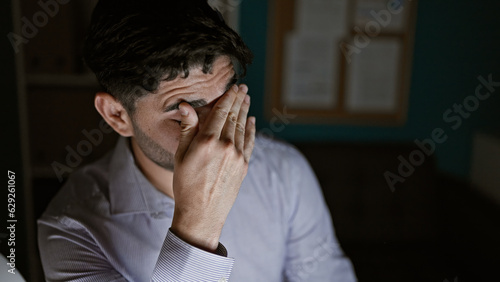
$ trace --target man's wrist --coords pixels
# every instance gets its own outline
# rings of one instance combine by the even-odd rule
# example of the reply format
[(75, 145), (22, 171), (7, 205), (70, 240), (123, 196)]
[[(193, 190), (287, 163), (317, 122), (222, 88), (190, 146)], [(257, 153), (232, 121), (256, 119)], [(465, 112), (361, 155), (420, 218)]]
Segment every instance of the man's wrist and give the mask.
[(211, 235), (198, 232), (187, 232), (182, 229), (177, 227), (173, 223), (170, 228), (170, 232), (171, 232), (180, 239), (189, 244), (195, 247), (211, 253), (216, 253), (219, 246), (219, 236)]

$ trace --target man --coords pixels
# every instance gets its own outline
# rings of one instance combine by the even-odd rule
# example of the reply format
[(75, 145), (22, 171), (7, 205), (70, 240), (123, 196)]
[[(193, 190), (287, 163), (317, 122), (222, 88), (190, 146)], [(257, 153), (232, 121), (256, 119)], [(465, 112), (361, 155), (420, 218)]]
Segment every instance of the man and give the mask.
[(250, 101), (247, 85), (236, 85), (238, 67), (244, 73), (252, 55), (240, 38), (205, 1), (125, 0), (101, 0), (95, 9), (85, 47), (85, 59), (105, 91), (96, 94), (95, 107), (110, 126), (122, 136), (115, 149), (101, 160), (74, 173), (51, 203), (39, 222), (39, 246), (46, 279), (50, 281), (213, 281), (312, 281), (355, 281), (350, 261), (345, 258), (334, 236), (330, 218), (314, 174), (302, 156), (290, 146), (255, 136), (255, 118), (247, 117)]

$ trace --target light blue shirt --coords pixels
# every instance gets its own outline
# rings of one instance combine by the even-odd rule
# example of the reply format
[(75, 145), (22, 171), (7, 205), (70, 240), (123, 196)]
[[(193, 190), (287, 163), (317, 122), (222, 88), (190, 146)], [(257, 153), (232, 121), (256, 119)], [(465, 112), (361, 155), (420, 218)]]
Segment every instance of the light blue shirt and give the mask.
[(351, 263), (344, 255), (334, 234), (330, 216), (317, 181), (309, 165), (302, 155), (291, 146), (261, 137), (257, 137), (249, 168), (236, 200), (223, 227), (219, 247), (216, 254), (204, 251), (188, 244), (169, 231), (174, 209), (174, 200), (155, 189), (136, 166), (126, 138), (121, 138), (114, 150), (102, 159), (73, 173), (38, 221), (39, 244), (43, 268), (48, 281), (234, 281), (264, 281), (268, 282), (289, 281), (356, 281)]

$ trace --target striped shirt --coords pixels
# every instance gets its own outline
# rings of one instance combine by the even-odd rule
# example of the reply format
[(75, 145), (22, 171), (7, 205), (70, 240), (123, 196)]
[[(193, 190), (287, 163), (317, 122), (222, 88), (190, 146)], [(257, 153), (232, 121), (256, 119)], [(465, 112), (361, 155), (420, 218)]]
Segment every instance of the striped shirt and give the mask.
[(47, 281), (253, 281), (356, 281), (351, 263), (344, 255), (335, 237), (330, 216), (317, 181), (309, 165), (302, 155), (291, 146), (262, 137), (257, 137), (249, 168), (238, 195), (223, 228), (217, 253), (207, 252), (190, 245), (170, 232), (175, 201), (155, 189), (136, 166), (126, 138), (120, 138), (114, 150), (100, 160), (73, 173), (38, 221), (38, 239), (43, 268)]

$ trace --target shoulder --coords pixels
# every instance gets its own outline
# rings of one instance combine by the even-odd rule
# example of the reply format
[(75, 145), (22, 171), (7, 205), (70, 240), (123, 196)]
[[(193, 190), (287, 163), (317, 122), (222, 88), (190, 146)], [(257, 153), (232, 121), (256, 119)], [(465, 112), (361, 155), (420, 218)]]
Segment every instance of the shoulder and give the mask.
[(290, 144), (284, 141), (275, 139), (260, 134), (256, 136), (254, 149), (252, 157), (256, 165), (261, 166), (266, 166), (271, 168), (284, 169), (292, 169), (306, 165), (308, 166), (307, 160), (297, 148)]
[[(261, 186), (270, 187), (281, 187), (286, 190), (297, 190), (298, 180), (311, 173), (311, 169), (309, 163), (299, 150), (294, 146), (283, 141), (270, 138), (259, 134), (256, 138), (255, 145), (251, 160), (249, 165), (249, 169), (248, 173), (253, 181), (259, 181)], [(263, 184), (262, 181), (268, 181)]]
[[(306, 199), (315, 197), (320, 190), (316, 177), (305, 157), (294, 146), (281, 141), (275, 140), (262, 136), (257, 136), (254, 149), (246, 179), (247, 186), (240, 193), (245, 196), (249, 195), (258, 198), (255, 202), (261, 203), (271, 211), (270, 213), (281, 217), (282, 221), (286, 226), (300, 202)], [(309, 203), (313, 205), (320, 203), (319, 196)], [(308, 206), (309, 202), (304, 205)]]
[[(58, 216), (66, 213), (70, 210), (74, 211), (76, 209), (90, 209), (106, 201), (109, 178), (109, 166), (111, 154), (109, 153), (96, 162), (86, 165), (72, 173), (62, 187), (51, 201), (42, 217), (51, 216)], [(93, 203), (90, 205), (87, 203)]]

